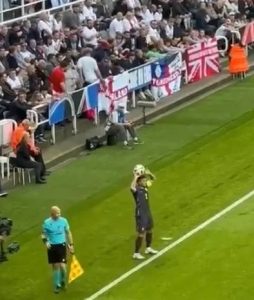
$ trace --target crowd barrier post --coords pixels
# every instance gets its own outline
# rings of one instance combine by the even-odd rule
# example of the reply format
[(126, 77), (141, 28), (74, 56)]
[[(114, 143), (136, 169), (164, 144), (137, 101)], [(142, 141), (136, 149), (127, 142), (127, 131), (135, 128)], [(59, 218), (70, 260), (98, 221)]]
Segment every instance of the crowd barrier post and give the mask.
[(61, 106), (63, 106), (65, 102), (69, 103), (71, 110), (72, 123), (73, 129), (72, 133), (76, 135), (77, 131), (77, 122), (74, 105), (72, 100), (68, 97), (66, 97), (56, 102), (53, 102), (51, 107), (49, 110), (49, 117), (48, 121), (51, 127), (51, 143), (54, 144), (56, 143), (56, 134), (55, 125), (59, 123), (64, 121), (66, 118), (65, 112), (65, 108)]
[(33, 125), (34, 123), (33, 129), (31, 134), (32, 144), (34, 145), (35, 140), (34, 135), (35, 130), (41, 125), (45, 124), (49, 122), (49, 119), (44, 119), (46, 120), (39, 121), (39, 116), (37, 111), (35, 110), (41, 108), (42, 108), (49, 105), (47, 104), (41, 104), (43, 105), (38, 105), (33, 108), (34, 109), (28, 110), (27, 111), (27, 118)]
[(227, 53), (227, 52), (229, 48), (229, 44), (228, 39), (224, 36), (216, 36), (217, 41), (222, 40), (224, 40), (225, 44), (225, 48), (226, 49), (218, 50), (220, 54), (223, 54)]

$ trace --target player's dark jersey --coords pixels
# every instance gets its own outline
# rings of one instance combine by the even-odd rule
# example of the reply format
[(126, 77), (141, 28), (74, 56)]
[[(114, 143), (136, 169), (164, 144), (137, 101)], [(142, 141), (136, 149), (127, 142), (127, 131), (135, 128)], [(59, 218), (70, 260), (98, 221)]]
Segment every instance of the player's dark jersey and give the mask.
[(146, 188), (142, 187), (138, 187), (137, 186), (136, 191), (131, 190), (132, 193), (135, 201), (136, 207), (135, 212), (136, 216), (144, 217), (145, 218), (149, 218), (151, 217), (151, 213), (149, 203), (149, 196), (148, 191)]

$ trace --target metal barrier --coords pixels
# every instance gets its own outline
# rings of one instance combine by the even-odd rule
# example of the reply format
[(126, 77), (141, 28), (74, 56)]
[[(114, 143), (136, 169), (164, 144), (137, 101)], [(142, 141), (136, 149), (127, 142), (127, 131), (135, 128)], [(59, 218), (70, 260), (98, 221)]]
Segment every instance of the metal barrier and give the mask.
[[(53, 12), (64, 10), (71, 7), (76, 4), (83, 4), (85, 0), (74, 0), (74, 1), (63, 4), (61, 6), (53, 7), (49, 9), (45, 9), (45, 0), (38, 0), (38, 1), (26, 4), (25, 5), (24, 0), (22, 0), (22, 5), (11, 8), (4, 8), (4, 4), (3, 0), (0, 0), (0, 19), (1, 25), (5, 24), (7, 25), (12, 23), (21, 21), (37, 17), (42, 13), (42, 11), (47, 13), (48, 14), (55, 13)], [(42, 10), (39, 11), (34, 13), (27, 14), (25, 13), (25, 9), (32, 6), (37, 3), (42, 3)], [(11, 19), (5, 20), (3, 15), (9, 12), (11, 13), (15, 11), (16, 10), (20, 10), (22, 14), (18, 17), (12, 17)]]
[[(72, 122), (73, 128), (73, 134), (77, 134), (77, 122), (74, 105), (73, 101), (67, 97), (64, 98), (59, 101), (55, 102), (54, 102), (50, 105), (48, 104), (38, 105), (33, 108), (34, 109), (28, 110), (27, 111), (27, 119), (34, 124), (34, 127), (37, 128), (45, 124), (49, 124), (51, 127), (51, 143), (54, 144), (56, 143), (56, 134), (55, 125), (60, 122), (65, 121), (66, 117), (64, 113), (57, 122), (55, 122), (52, 116), (56, 113), (60, 106), (66, 104), (64, 103), (68, 103), (70, 107), (71, 111)], [(39, 115), (38, 110), (45, 107), (48, 108), (49, 112), (48, 118), (41, 120), (40, 119)], [(32, 139), (34, 142), (34, 131), (32, 134)]]
[[(103, 110), (102, 102), (105, 101), (109, 104), (120, 99), (126, 99), (127, 93), (131, 96), (131, 104), (134, 109), (136, 106), (136, 92), (151, 85), (157, 89), (156, 82), (160, 82), (158, 86), (164, 83), (169, 84), (170, 80), (173, 82), (176, 78), (182, 77), (182, 59), (180, 58), (177, 65), (177, 62), (173, 56), (181, 55), (177, 54), (172, 54), (156, 60), (153, 60), (141, 66), (128, 70), (128, 78), (126, 83), (126, 77), (125, 73), (120, 75), (125, 76), (123, 82), (117, 83), (113, 81), (119, 76), (110, 77), (106, 79), (108, 85), (103, 91), (99, 89), (99, 82), (96, 82), (85, 87), (68, 94), (69, 95), (59, 101), (55, 101), (48, 107), (49, 113), (47, 118), (42, 120), (39, 116), (39, 110), (49, 104), (46, 104), (37, 106), (32, 109), (27, 111), (27, 118), (34, 123), (36, 128), (48, 122), (51, 127), (52, 144), (56, 144), (56, 134), (55, 125), (71, 117), (72, 118), (73, 134), (77, 134), (77, 116), (81, 115), (85, 110), (90, 108), (94, 110), (94, 122), (97, 126), (99, 122), (99, 110)], [(211, 42), (207, 41), (207, 48), (204, 46), (198, 46), (197, 51), (204, 51), (204, 55), (208, 56), (215, 53), (209, 49)], [(181, 80), (176, 82), (171, 87), (167, 86), (166, 90), (169, 94), (180, 89), (181, 84)], [(168, 77), (160, 77), (163, 71), (160, 66), (160, 63), (167, 68)], [(195, 65), (202, 67), (206, 60), (202, 60), (198, 57), (196, 57)], [(217, 39), (225, 39), (225, 47), (224, 52), (228, 50), (228, 43), (225, 37), (217, 37)], [(70, 108), (70, 112), (68, 116), (66, 115), (65, 110), (67, 110), (63, 103), (67, 103)], [(90, 100), (94, 100), (95, 102), (92, 106)], [(210, 67), (209, 63), (207, 63), (206, 67)], [(160, 61), (165, 59), (165, 63)], [(176, 65), (178, 69), (173, 69)], [(214, 42), (216, 46), (216, 40), (214, 39)], [(112, 89), (114, 85), (115, 83), (115, 89)], [(111, 100), (118, 97), (117, 100)], [(205, 77), (194, 80), (196, 81)], [(153, 81), (155, 81), (155, 85), (153, 85)], [(179, 89), (175, 87), (179, 85)], [(202, 48), (204, 50), (198, 50)]]
[(229, 44), (228, 39), (224, 36), (216, 36), (217, 41), (222, 40), (224, 40), (225, 45), (225, 49), (219, 50), (219, 53), (225, 55), (227, 52), (229, 48)]

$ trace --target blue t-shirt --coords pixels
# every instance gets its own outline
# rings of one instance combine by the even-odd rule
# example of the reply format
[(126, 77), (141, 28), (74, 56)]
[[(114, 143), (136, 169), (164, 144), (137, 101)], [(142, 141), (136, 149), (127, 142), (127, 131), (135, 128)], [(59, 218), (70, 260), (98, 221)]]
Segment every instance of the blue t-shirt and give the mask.
[(66, 232), (69, 231), (69, 225), (67, 219), (63, 218), (64, 217), (59, 217), (59, 218), (55, 220), (51, 218), (46, 219), (43, 224), (43, 232), (48, 240), (49, 243), (52, 244), (59, 244), (66, 243)]

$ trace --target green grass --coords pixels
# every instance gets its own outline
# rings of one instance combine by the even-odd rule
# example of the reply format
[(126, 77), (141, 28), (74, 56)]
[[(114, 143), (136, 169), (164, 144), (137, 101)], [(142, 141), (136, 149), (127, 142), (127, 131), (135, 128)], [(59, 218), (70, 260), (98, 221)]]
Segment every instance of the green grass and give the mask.
[[(60, 294), (61, 299), (80, 300), (92, 294), (105, 285), (137, 264), (131, 258), (135, 234), (133, 217), (134, 205), (129, 190), (132, 167), (137, 163), (143, 163), (149, 166), (158, 178), (151, 190), (151, 203), (156, 224), (154, 246), (159, 249), (166, 245), (159, 237), (167, 235), (177, 238), (245, 194), (253, 188), (254, 130), (254, 98), (253, 91), (254, 77), (212, 95), (202, 101), (157, 121), (154, 125), (142, 128), (139, 133), (146, 144), (137, 147), (132, 151), (125, 151), (116, 147), (100, 149), (89, 156), (80, 157), (69, 165), (54, 172), (50, 177), (46, 186), (28, 186), (16, 189), (5, 199), (0, 200), (0, 214), (12, 218), (15, 223), (12, 239), (20, 242), (21, 246), (20, 252), (10, 257), (10, 262), (0, 265), (0, 299), (6, 300), (55, 299), (56, 296), (52, 294), (51, 271), (46, 262), (46, 252), (40, 240), (40, 227), (43, 221), (48, 215), (50, 206), (55, 204), (59, 205), (70, 222), (75, 241), (77, 256), (87, 273), (71, 284), (66, 294)], [(150, 265), (107, 294), (102, 299), (207, 299), (252, 299), (252, 264), (247, 265), (245, 274), (242, 270), (241, 258), (245, 264), (253, 259), (251, 253), (253, 247), (250, 237), (250, 226), (252, 209), (251, 202), (241, 208), (248, 213), (238, 216), (237, 211), (229, 215)], [(231, 232), (232, 227), (237, 229)]]

